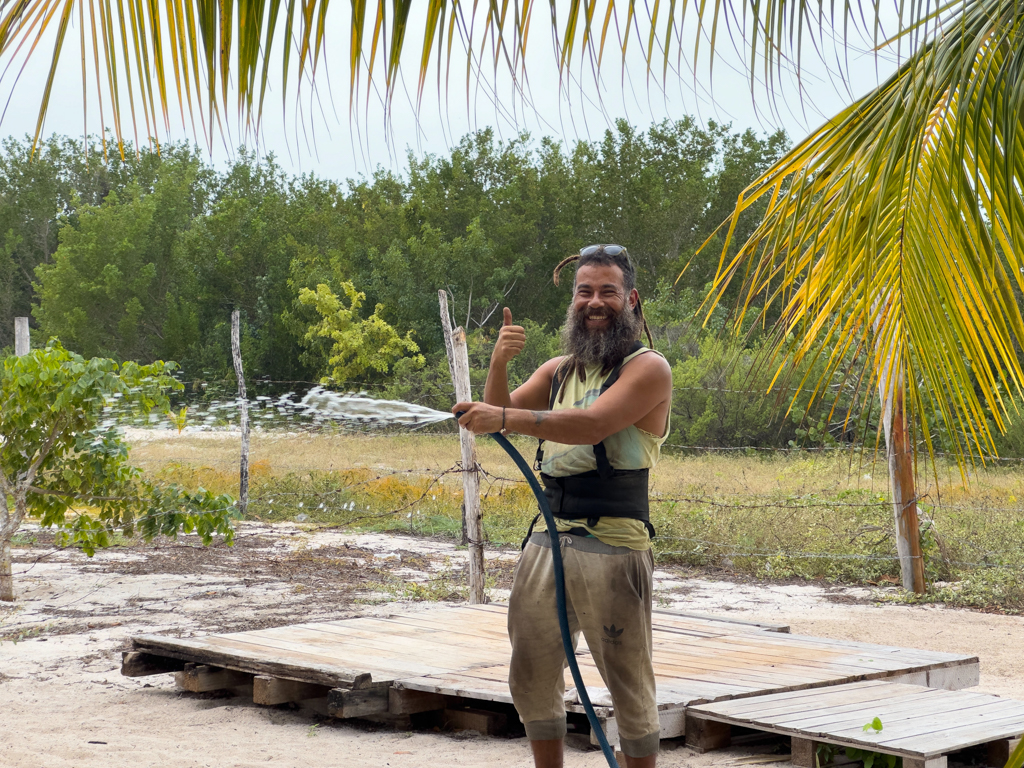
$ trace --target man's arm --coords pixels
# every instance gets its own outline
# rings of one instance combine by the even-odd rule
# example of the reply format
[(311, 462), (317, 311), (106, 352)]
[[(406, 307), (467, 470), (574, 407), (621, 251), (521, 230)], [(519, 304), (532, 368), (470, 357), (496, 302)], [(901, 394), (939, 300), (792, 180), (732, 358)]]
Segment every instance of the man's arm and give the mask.
[(498, 407), (534, 409), (547, 407), (549, 392), (554, 371), (562, 358), (556, 358), (544, 364), (531, 376), (529, 380), (510, 394), (508, 386), (507, 365), (517, 355), (521, 352), (525, 344), (525, 331), (521, 326), (513, 325), (510, 308), (503, 309), (504, 321), (492, 354), (485, 386), (483, 402)]
[[(517, 403), (505, 408), (504, 419), (506, 430), (566, 444), (592, 445), (621, 430), (657, 413), (666, 416), (671, 403), (672, 384), (670, 367), (665, 359), (655, 354), (642, 354), (624, 366), (618, 380), (587, 409), (544, 410), (548, 403), (546, 391), (541, 408), (520, 408)], [(502, 426), (502, 408), (484, 403), (458, 403), (452, 412), (466, 411), (459, 421), (461, 426), (477, 433), (497, 432)], [(552, 374), (558, 358), (545, 364), (516, 394), (527, 387), (550, 365)], [(664, 418), (659, 418), (660, 427), (649, 430), (660, 435), (664, 428)], [(547, 380), (549, 389), (551, 379), (548, 373)]]

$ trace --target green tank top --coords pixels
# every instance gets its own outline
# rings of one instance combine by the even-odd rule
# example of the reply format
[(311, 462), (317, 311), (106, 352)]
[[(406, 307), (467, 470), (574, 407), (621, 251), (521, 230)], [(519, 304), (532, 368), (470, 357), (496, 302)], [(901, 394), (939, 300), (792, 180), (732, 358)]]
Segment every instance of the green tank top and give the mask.
[[(670, 412), (662, 436), (653, 435), (632, 425), (604, 439), (608, 460), (615, 469), (652, 469), (660, 458), (660, 449), (669, 432)], [(622, 546), (637, 550), (650, 549), (650, 539), (643, 521), (633, 519), (605, 517), (597, 520), (596, 525), (590, 527), (585, 520), (555, 519), (558, 531), (566, 531), (572, 528), (584, 528), (592, 535), (610, 546)], [(573, 475), (598, 469), (592, 445), (570, 445), (544, 440), (541, 472), (554, 477)], [(566, 377), (563, 387), (564, 391), (556, 400), (552, 410), (590, 407), (600, 394), (601, 387), (612, 372), (602, 372), (598, 365), (586, 368), (584, 381), (575, 374)], [(643, 348), (624, 358), (623, 366), (639, 355), (650, 352), (660, 354), (647, 348)], [(547, 528), (541, 519), (536, 530), (543, 531)]]

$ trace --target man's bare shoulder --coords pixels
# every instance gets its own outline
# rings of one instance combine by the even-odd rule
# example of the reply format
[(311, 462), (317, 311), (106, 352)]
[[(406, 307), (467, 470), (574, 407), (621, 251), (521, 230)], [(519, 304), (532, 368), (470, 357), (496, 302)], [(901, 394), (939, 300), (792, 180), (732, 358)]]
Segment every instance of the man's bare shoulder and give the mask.
[(543, 364), (538, 368), (538, 372), (543, 372), (552, 377), (557, 368), (567, 357), (563, 355), (552, 358)]
[(671, 366), (663, 356), (653, 350), (639, 354), (623, 366), (621, 378), (629, 380), (637, 380), (642, 379), (646, 384), (655, 385), (667, 383), (671, 386), (672, 377)]

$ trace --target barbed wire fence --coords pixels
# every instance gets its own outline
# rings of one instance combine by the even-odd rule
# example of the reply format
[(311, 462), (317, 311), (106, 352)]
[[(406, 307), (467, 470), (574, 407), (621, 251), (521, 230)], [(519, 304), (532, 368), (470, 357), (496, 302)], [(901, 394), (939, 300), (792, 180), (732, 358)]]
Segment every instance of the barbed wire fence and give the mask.
[[(395, 432), (375, 428), (371, 419), (354, 428), (303, 413), (296, 393), (303, 387), (322, 386), (321, 382), (257, 380), (254, 384), (290, 387), (287, 391), (244, 399), (227, 397), (191, 403), (184, 429), (158, 415), (142, 420), (114, 413), (134, 451), (160, 443), (166, 450), (137, 462), (151, 476), (201, 481), (205, 478), (238, 487), (239, 454), (228, 455), (222, 446), (241, 439), (240, 418), (247, 408), (256, 447), (247, 463), (252, 483), (248, 497), (248, 519), (298, 524), (302, 531), (343, 530), (378, 530), (458, 539), (462, 467), (454, 429), (417, 432), (425, 450), (439, 450), (453, 459), (450, 465), (409, 468), (305, 462), (294, 457), (286, 445), (292, 439), (391, 437)], [(860, 570), (865, 578), (899, 572), (887, 482), (878, 479), (883, 489), (854, 482), (828, 482), (781, 490), (717, 488), (704, 481), (699, 493), (655, 492), (651, 504), (659, 531), (654, 547), (659, 564), (679, 563), (761, 574), (830, 572), (820, 566), (800, 568), (808, 563), (824, 563), (845, 579)], [(918, 499), (926, 516), (931, 573), (967, 579), (973, 571), (1008, 571), (1024, 584), (1024, 509), (1010, 492), (1001, 494), (956, 494), (954, 500), (923, 495)], [(481, 460), (484, 536), (489, 545), (514, 548), (533, 514), (525, 481)], [(730, 461), (760, 455), (793, 457), (841, 454), (874, 458), (875, 446), (843, 445), (806, 448), (751, 446), (687, 446), (667, 444), (668, 449)], [(796, 525), (827, 527), (830, 515), (834, 528), (824, 538), (801, 534)], [(260, 454), (270, 442), (283, 446), (268, 458)], [(1024, 459), (1012, 457), (997, 459), (1012, 466)], [(978, 526), (963, 523), (973, 517)]]

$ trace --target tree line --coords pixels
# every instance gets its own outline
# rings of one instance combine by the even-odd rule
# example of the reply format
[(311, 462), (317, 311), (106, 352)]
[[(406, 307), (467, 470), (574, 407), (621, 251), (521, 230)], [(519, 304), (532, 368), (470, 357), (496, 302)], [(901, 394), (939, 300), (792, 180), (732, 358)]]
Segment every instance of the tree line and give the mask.
[[(339, 181), (312, 174), (290, 176), (273, 160), (242, 149), (225, 169), (215, 169), (194, 145), (180, 144), (104, 158), (98, 145), (56, 135), (33, 151), (30, 140), (5, 140), (0, 156), (0, 348), (12, 347), (13, 316), (31, 315), (36, 343), (54, 336), (79, 355), (136, 361), (175, 360), (189, 389), (231, 379), (229, 320), (232, 308), (243, 311), (242, 347), (247, 373), (256, 383), (330, 381), (335, 385), (444, 407), (452, 399), (435, 296), (447, 289), (455, 319), (469, 330), (474, 373), (481, 383), (503, 305), (529, 329), (530, 345), (510, 371), (515, 382), (558, 349), (557, 335), (568, 300), (568, 289), (554, 287), (550, 270), (565, 256), (592, 242), (626, 244), (638, 267), (638, 285), (657, 344), (673, 365), (677, 389), (672, 442), (685, 445), (772, 446), (850, 439), (857, 433), (848, 401), (832, 412), (833, 397), (808, 414), (798, 406), (787, 416), (788, 393), (764, 396), (774, 372), (757, 353), (766, 322), (751, 321), (751, 334), (736, 338), (724, 332), (724, 309), (704, 325), (693, 317), (718, 267), (717, 227), (731, 214), (740, 191), (784, 154), (789, 142), (783, 133), (763, 135), (684, 117), (640, 130), (621, 120), (598, 141), (561, 142), (524, 135), (502, 142), (488, 129), (467, 136), (446, 155), (409, 155), (403, 173), (379, 169), (369, 177)], [(741, 244), (760, 219), (757, 207), (743, 216), (731, 241)]]

